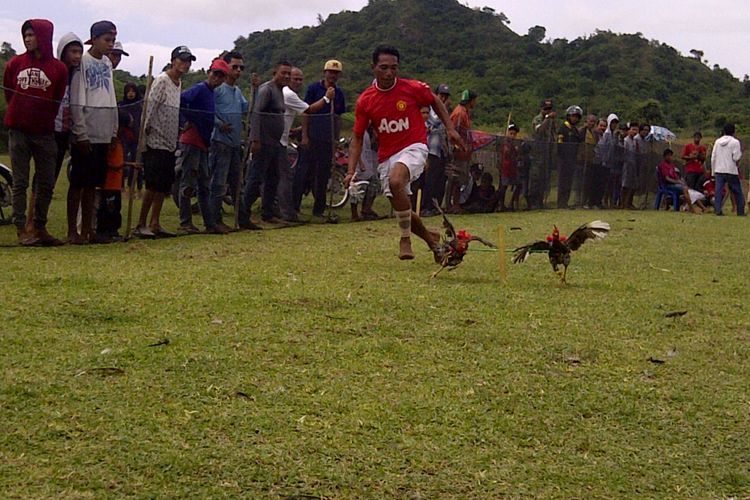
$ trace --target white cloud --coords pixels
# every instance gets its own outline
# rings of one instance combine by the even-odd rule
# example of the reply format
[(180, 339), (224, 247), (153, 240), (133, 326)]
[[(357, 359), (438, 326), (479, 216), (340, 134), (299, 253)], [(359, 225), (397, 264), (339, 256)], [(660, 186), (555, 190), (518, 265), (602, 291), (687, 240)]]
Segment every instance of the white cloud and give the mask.
[[(163, 67), (170, 61), (171, 52), (175, 47), (171, 47), (141, 42), (127, 42), (124, 46), (125, 51), (129, 53), (129, 57), (123, 57), (120, 65), (118, 69), (126, 70), (137, 76), (147, 73), (148, 57), (154, 55), (153, 74), (158, 75)], [(210, 65), (211, 61), (220, 54), (221, 49), (204, 48), (196, 47), (189, 47), (191, 51), (196, 57), (197, 60), (192, 64), (192, 69), (196, 70), (202, 68), (207, 69)]]

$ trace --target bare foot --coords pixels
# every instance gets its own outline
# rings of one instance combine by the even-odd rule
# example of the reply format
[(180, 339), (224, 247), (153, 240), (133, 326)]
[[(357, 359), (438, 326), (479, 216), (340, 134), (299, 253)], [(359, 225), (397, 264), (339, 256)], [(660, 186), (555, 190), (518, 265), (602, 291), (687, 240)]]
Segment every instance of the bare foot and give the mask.
[(410, 260), (414, 259), (414, 254), (412, 250), (410, 238), (406, 237), (401, 237), (399, 244), (399, 260)]

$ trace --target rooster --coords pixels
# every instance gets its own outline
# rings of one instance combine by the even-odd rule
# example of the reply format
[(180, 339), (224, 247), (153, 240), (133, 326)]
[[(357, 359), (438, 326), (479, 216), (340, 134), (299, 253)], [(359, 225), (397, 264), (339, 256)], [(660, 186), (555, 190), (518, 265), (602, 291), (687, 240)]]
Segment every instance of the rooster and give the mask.
[(478, 236), (471, 234), (464, 230), (460, 230), (457, 232), (442, 210), (437, 200), (433, 200), (433, 204), (442, 216), (443, 220), (444, 236), (442, 236), (441, 241), (433, 250), (436, 263), (440, 264), (441, 268), (436, 271), (432, 276), (434, 278), (445, 269), (452, 270), (460, 264), (461, 264), (468, 250), (470, 242), (477, 241), (491, 248), (498, 248), (493, 243), (489, 242)]
[[(583, 225), (574, 231), (569, 237), (561, 236), (556, 225), (551, 235), (547, 237), (546, 241), (539, 241), (514, 249), (513, 263), (525, 262), (530, 253), (536, 253), (547, 252), (550, 263), (555, 273), (560, 277), (561, 283), (566, 284), (566, 274), (571, 258), (571, 252), (577, 250), (588, 239), (600, 240), (604, 238), (610, 230), (610, 224), (597, 220)], [(564, 266), (561, 273), (559, 266)]]

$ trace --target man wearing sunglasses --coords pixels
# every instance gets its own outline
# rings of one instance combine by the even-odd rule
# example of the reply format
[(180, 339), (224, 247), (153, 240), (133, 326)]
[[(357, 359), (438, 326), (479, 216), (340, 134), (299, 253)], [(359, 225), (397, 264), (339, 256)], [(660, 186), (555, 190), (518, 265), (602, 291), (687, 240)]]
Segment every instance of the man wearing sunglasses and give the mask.
[[(241, 141), (243, 120), (248, 111), (248, 102), (237, 84), (242, 75), (245, 68), (242, 54), (233, 50), (225, 54), (222, 59), (229, 65), (229, 71), (226, 75), (225, 82), (214, 91), (215, 99), (215, 116), (209, 156), (211, 179), (209, 201), (209, 216), (206, 220), (207, 226), (212, 228), (212, 232), (223, 233), (229, 233), (231, 228), (223, 223), (221, 211), (222, 201), (227, 192), (228, 180), (232, 179), (231, 185), (238, 182), (242, 159)], [(237, 190), (231, 190), (233, 196)]]

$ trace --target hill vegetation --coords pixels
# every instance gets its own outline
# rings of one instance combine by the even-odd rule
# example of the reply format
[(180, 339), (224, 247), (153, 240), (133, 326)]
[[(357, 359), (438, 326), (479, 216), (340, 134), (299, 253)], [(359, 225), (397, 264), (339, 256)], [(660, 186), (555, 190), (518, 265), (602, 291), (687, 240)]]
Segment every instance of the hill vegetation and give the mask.
[[(522, 36), (509, 29), (510, 19), (490, 8), (472, 9), (453, 0), (371, 0), (361, 11), (343, 11), (318, 20), (318, 26), (254, 32), (235, 41), (235, 48), (244, 54), (248, 68), (268, 78), (273, 64), (280, 59), (287, 59), (304, 69), (309, 82), (320, 75), (324, 61), (335, 57), (344, 63), (345, 74), (340, 82), (348, 96), (348, 107), (352, 110), (358, 93), (371, 81), (370, 54), (375, 45), (388, 42), (402, 51), (402, 75), (423, 80), (433, 85), (444, 82), (452, 86), (455, 100), (460, 89), (470, 88), (481, 94), (474, 123), (491, 130), (502, 130), (510, 112), (518, 125), (526, 128), (543, 98), (555, 98), (559, 112), (571, 104), (579, 104), (587, 112), (603, 116), (615, 111), (623, 120), (637, 120), (665, 126), (689, 136), (695, 128), (713, 134), (728, 120), (750, 128), (750, 120), (739, 110), (750, 103), (750, 77), (740, 81), (727, 70), (717, 66), (709, 67), (699, 49), (692, 50), (689, 57), (658, 41), (645, 39), (641, 34), (619, 34), (599, 30), (590, 35), (570, 41), (565, 39), (547, 40), (544, 26), (534, 26)], [(118, 70), (115, 75), (119, 96), (125, 82), (146, 80)], [(5, 42), (0, 53), (0, 70), (15, 51)], [(188, 74), (182, 85), (188, 86), (206, 77), (202, 70)], [(7, 134), (0, 128), (0, 150), (5, 150)], [(5, 100), (0, 103), (0, 117), (4, 114)]]
[(345, 76), (340, 83), (348, 93), (350, 109), (357, 95), (372, 79), (369, 60), (372, 49), (380, 43), (391, 43), (402, 51), (402, 74), (436, 84), (442, 82), (450, 84), (455, 91), (469, 87), (481, 95), (475, 118), (481, 125), (500, 128), (511, 111), (521, 125), (527, 124), (538, 109), (540, 100), (547, 97), (556, 98), (559, 110), (576, 102), (586, 111), (601, 115), (615, 112), (630, 120), (645, 120), (678, 130), (700, 128), (712, 131), (731, 120), (748, 126), (750, 122), (739, 113), (740, 106), (750, 103), (750, 82), (741, 82), (728, 71), (717, 66), (710, 68), (695, 55), (686, 57), (670, 46), (637, 34), (617, 34), (604, 30), (570, 41), (565, 39), (545, 40), (545, 27), (535, 26), (525, 36), (513, 32), (505, 15), (489, 8), (473, 9), (452, 0), (371, 0), (360, 12), (344, 11), (330, 16), (314, 27), (258, 32), (236, 39), (236, 48), (245, 55), (247, 63), (257, 71), (267, 72), (277, 59), (287, 58), (304, 69), (309, 79), (317, 77), (325, 60), (338, 57), (345, 64)]

